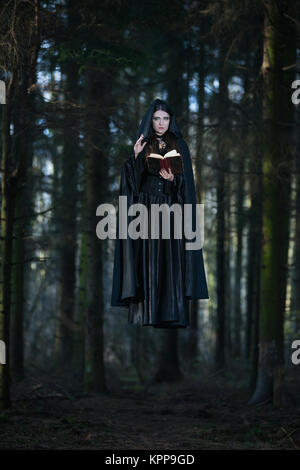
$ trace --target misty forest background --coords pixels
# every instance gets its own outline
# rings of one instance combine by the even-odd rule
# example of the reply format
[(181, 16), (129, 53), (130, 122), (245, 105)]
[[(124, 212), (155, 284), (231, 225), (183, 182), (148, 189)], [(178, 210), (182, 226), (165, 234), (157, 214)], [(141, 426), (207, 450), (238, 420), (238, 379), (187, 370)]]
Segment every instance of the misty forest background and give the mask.
[[(31, 374), (62, 372), (70, 383), (74, 380), (83, 392), (105, 392), (127, 380), (138, 388), (150, 383), (183, 380), (188, 376), (200, 377), (204, 368), (227, 374), (236, 367), (232, 380), (247, 382), (250, 403), (285, 404), (287, 379), (296, 380), (297, 365), (292, 364), (292, 342), (300, 338), (300, 194), (300, 106), (292, 102), (293, 81), (300, 78), (300, 1), (251, 0), (195, 1), (183, 0), (147, 1), (9, 0), (0, 2), (0, 79), (6, 83), (6, 104), (1, 105), (1, 217), (0, 340), (5, 341), (7, 365), (0, 365), (0, 407), (11, 405), (11, 385)], [(210, 299), (191, 302), (191, 327), (180, 332), (127, 325), (127, 309), (110, 307), (114, 246), (114, 240), (98, 240), (96, 208), (103, 203), (111, 203), (117, 208), (121, 167), (130, 154), (141, 117), (155, 97), (165, 99), (174, 110), (184, 137), (189, 145), (193, 162), (198, 203), (204, 203), (204, 256)]]

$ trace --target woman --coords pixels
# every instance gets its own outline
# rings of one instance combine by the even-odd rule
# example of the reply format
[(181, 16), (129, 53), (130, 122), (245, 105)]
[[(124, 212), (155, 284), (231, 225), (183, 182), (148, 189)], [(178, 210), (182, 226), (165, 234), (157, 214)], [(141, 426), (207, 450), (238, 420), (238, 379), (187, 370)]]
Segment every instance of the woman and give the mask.
[[(174, 216), (170, 212), (170, 239), (164, 239), (161, 234), (161, 220), (160, 218), (159, 238), (133, 239), (129, 237), (125, 239), (119, 239), (119, 219), (117, 219), (117, 239), (116, 237), (111, 306), (126, 306), (128, 310), (128, 322), (146, 326), (173, 328), (189, 326), (189, 299), (209, 299), (202, 253), (202, 249), (187, 250), (185, 246), (184, 230), (182, 225), (183, 238), (174, 238)], [(156, 99), (150, 106), (141, 122), (137, 135), (137, 139), (130, 157), (123, 165), (120, 186), (120, 196), (127, 196), (127, 208), (134, 203), (144, 204), (148, 210), (148, 225), (150, 234), (151, 220), (151, 204), (166, 204), (170, 206), (175, 203), (180, 203), (184, 215), (184, 204), (191, 204), (193, 209), (193, 227), (195, 231), (195, 220), (196, 202), (193, 171), (188, 147), (180, 132), (172, 109), (162, 100)], [(183, 158), (183, 174), (173, 174), (171, 170), (160, 170), (158, 175), (150, 173), (147, 159), (150, 153), (157, 153), (162, 155), (171, 150), (176, 150)]]

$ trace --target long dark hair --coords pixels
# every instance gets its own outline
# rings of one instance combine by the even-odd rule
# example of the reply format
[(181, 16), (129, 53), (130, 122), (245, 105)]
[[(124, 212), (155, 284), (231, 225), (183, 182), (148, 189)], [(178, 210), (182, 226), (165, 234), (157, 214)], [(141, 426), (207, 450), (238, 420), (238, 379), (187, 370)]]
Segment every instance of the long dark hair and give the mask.
[[(157, 135), (155, 132), (151, 122), (151, 133), (147, 140), (148, 141), (145, 147), (145, 153), (146, 157), (151, 153), (156, 152), (156, 141)], [(177, 138), (175, 134), (168, 129), (162, 136), (163, 140), (167, 143), (167, 147), (170, 151), (170, 149), (175, 149), (179, 151), (177, 142)], [(153, 114), (158, 110), (162, 110), (168, 113), (171, 119), (172, 112), (169, 108), (167, 104), (161, 102), (156, 104), (154, 109)]]

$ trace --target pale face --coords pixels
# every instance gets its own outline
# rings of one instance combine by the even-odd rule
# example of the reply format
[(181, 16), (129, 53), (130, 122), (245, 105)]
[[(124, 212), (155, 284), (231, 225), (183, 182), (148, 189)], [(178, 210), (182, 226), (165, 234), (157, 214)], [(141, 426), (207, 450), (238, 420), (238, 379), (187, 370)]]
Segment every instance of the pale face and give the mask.
[(152, 121), (153, 128), (157, 135), (159, 135), (159, 136), (163, 134), (168, 130), (170, 122), (170, 117), (168, 113), (162, 110), (158, 110), (153, 114)]

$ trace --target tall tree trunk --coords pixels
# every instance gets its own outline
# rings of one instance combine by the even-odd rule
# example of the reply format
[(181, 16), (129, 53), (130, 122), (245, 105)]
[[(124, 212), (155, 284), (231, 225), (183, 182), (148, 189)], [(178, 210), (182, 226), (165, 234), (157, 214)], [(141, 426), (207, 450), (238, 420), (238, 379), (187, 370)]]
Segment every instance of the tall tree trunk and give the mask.
[[(74, 343), (72, 359), (72, 369), (75, 371), (78, 378), (83, 382), (84, 376), (85, 354), (85, 341), (84, 314), (87, 307), (86, 302), (86, 294), (87, 284), (86, 271), (87, 267), (86, 258), (86, 235), (85, 230), (82, 230), (80, 239), (79, 256), (79, 276), (76, 302), (75, 317), (75, 321), (76, 327), (74, 333)], [(81, 218), (84, 219), (85, 208), (83, 206)]]
[[(225, 270), (224, 283), (224, 290), (226, 298), (224, 326), (225, 328), (224, 336), (225, 346), (225, 363), (222, 367), (227, 365), (226, 357), (230, 358), (232, 356), (233, 342), (234, 312), (234, 292), (232, 288), (232, 278), (231, 259), (234, 255), (234, 248), (233, 250), (234, 242), (234, 235), (230, 227), (234, 227), (234, 219), (231, 208), (234, 200), (232, 188), (232, 180), (230, 172), (231, 163), (229, 159), (224, 160), (224, 182), (225, 186), (224, 189), (225, 193), (224, 200), (224, 215), (225, 219), (224, 224), (225, 228), (224, 253)], [(222, 139), (226, 138), (226, 133), (222, 129)], [(227, 151), (224, 147), (223, 152), (223, 156), (227, 155)], [(230, 132), (228, 127), (227, 132)]]
[(254, 404), (271, 400), (278, 406), (282, 404), (283, 371), (284, 361), (283, 338), (283, 326), (285, 305), (289, 235), (291, 160), (293, 142), (291, 138), (291, 133), (293, 126), (293, 107), (290, 96), (290, 85), (292, 81), (294, 72), (289, 68), (285, 70), (285, 67), (295, 63), (295, 41), (291, 29), (292, 25), (289, 20), (284, 19), (283, 13), (288, 13), (290, 17), (294, 17), (293, 13), (282, 11), (286, 4), (282, 2), (276, 3), (270, 0), (265, 0), (264, 47), (264, 58), (262, 68), (264, 83), (263, 110), (264, 130), (263, 167), (263, 233), (260, 326), (259, 362), (256, 389), (249, 403)]
[(143, 353), (143, 326), (141, 325), (136, 325), (136, 327), (134, 331), (134, 341), (133, 356), (133, 360), (136, 369), (137, 375), (141, 383), (144, 383), (146, 378), (145, 373)]
[[(295, 226), (293, 240), (294, 238), (293, 265), (291, 272), (291, 315), (293, 322), (293, 330), (296, 338), (300, 336), (300, 217), (298, 216), (300, 209), (300, 157), (299, 159), (300, 151), (300, 138), (298, 133), (297, 138), (297, 146), (296, 157), (294, 161), (296, 190), (295, 205)], [(300, 128), (300, 112), (297, 110), (297, 119), (298, 123), (297, 127)]]
[(235, 293), (234, 296), (234, 313), (233, 318), (234, 322), (233, 333), (233, 349), (234, 357), (240, 357), (242, 350), (242, 340), (241, 336), (242, 330), (241, 296), (242, 259), (243, 241), (244, 215), (243, 210), (244, 202), (244, 188), (245, 180), (244, 176), (245, 160), (241, 154), (238, 162), (237, 171), (237, 182), (236, 205), (237, 210), (236, 218), (237, 240), (237, 247), (235, 255), (235, 282), (234, 289)]
[[(237, 245), (235, 265), (235, 278), (234, 313), (234, 353), (235, 357), (240, 357), (242, 350), (242, 339), (241, 335), (242, 331), (241, 293), (242, 262), (243, 242), (243, 231), (245, 223), (244, 205), (245, 191), (245, 173), (244, 175), (246, 159), (250, 153), (248, 147), (250, 143), (249, 140), (249, 131), (244, 120), (242, 130), (242, 136), (241, 140), (242, 144), (241, 153), (238, 160), (237, 171), (237, 186), (236, 201), (237, 213), (236, 217), (237, 237)], [(248, 50), (245, 62), (246, 72), (243, 78), (243, 84), (246, 107), (248, 102), (247, 97), (249, 90), (249, 73), (248, 71), (250, 67), (250, 53)]]
[[(262, 151), (263, 147), (262, 140), (263, 136), (261, 132), (262, 126), (262, 94), (260, 93), (256, 97), (253, 106), (258, 123), (255, 130), (251, 130), (250, 153), (248, 161), (250, 200), (250, 206), (248, 218), (249, 222), (247, 250), (247, 272), (246, 327), (245, 350), (246, 358), (250, 360), (251, 368), (249, 386), (252, 393), (255, 388), (257, 375), (258, 357), (259, 329), (260, 282), (262, 223)], [(262, 62), (262, 48), (255, 54), (254, 61), (254, 70), (259, 70)], [(261, 89), (261, 86), (257, 88)]]
[[(300, 157), (299, 159), (300, 151), (300, 139), (299, 132), (297, 132), (296, 139), (296, 149), (293, 167), (295, 175), (295, 182), (296, 190), (294, 214), (295, 214), (294, 242), (293, 259), (291, 273), (291, 303), (290, 307), (293, 324), (293, 329), (295, 337), (300, 337), (300, 219), (298, 215), (300, 210)], [(298, 22), (297, 27), (297, 48), (300, 49), (300, 5), (298, 1), (296, 12)], [(296, 108), (296, 128), (300, 129), (300, 107), (299, 104)]]
[(226, 48), (224, 44), (220, 46), (220, 53), (219, 62), (220, 66), (219, 77), (219, 88), (220, 110), (217, 149), (218, 166), (217, 175), (217, 314), (216, 337), (215, 365), (217, 369), (221, 369), (225, 367), (226, 361), (226, 351), (225, 347), (226, 343), (226, 325), (227, 295), (225, 295), (226, 264), (225, 229), (225, 207), (226, 203), (225, 184), (226, 157), (225, 144), (225, 135), (226, 129), (225, 125), (226, 117), (227, 93), (227, 80), (225, 72), (225, 60)]
[[(205, 80), (205, 76), (204, 59), (205, 61), (204, 45), (202, 41), (199, 46), (198, 65), (198, 79), (197, 98), (198, 106), (196, 147), (197, 153), (195, 160), (195, 183), (196, 199), (198, 204), (202, 203), (204, 195), (202, 177), (202, 166), (204, 158), (203, 149), (203, 130), (204, 110), (205, 88), (204, 90)], [(198, 356), (199, 350), (198, 346), (199, 338), (199, 300), (193, 300), (191, 303), (191, 308), (190, 312), (191, 318), (191, 323), (189, 333), (189, 357), (194, 361)]]
[[(11, 293), (13, 250), (14, 223), (16, 203), (16, 199), (23, 187), (26, 179), (27, 161), (27, 145), (30, 122), (26, 108), (31, 85), (35, 82), (35, 69), (38, 50), (40, 45), (39, 30), (39, 0), (35, 0), (28, 6), (21, 3), (16, 6), (17, 11), (9, 13), (11, 22), (8, 36), (13, 34), (15, 44), (14, 57), (9, 57), (6, 66), (10, 72), (10, 81), (7, 90), (7, 104), (3, 106), (2, 125), (2, 159), (1, 163), (2, 175), (1, 238), (0, 302), (0, 338), (2, 334), (6, 343), (7, 365), (1, 366), (0, 375), (0, 407), (5, 407), (10, 405), (9, 380), (9, 370), (11, 366), (10, 357), (10, 349)], [(14, 364), (22, 373), (23, 363), (23, 344), (22, 340), (23, 322), (23, 272), (24, 268), (23, 257), (23, 248), (21, 246), (19, 262), (15, 269), (18, 286), (15, 297), (17, 301), (15, 322), (13, 331), (15, 335), (13, 344), (16, 360)], [(13, 153), (11, 130), (11, 125), (18, 122), (16, 118), (20, 112), (24, 133), (20, 140), (25, 148), (16, 147), (17, 153)], [(28, 38), (25, 49), (22, 41), (24, 36)], [(20, 23), (15, 23), (15, 14), (20, 18)], [(14, 140), (16, 136), (16, 128), (14, 128)]]
[[(249, 185), (250, 189), (250, 197), (251, 203), (249, 217), (248, 254), (247, 279), (247, 306), (246, 349), (246, 357), (251, 360), (250, 389), (254, 390), (257, 376), (258, 356), (259, 351), (258, 347), (259, 339), (259, 320), (260, 300), (261, 292), (260, 288), (261, 272), (260, 270), (261, 262), (262, 218), (262, 200), (261, 196), (262, 192), (262, 165), (261, 154), (249, 160), (249, 165), (250, 181)], [(259, 150), (262, 147), (258, 145)]]
[(170, 330), (163, 331), (160, 355), (159, 367), (155, 376), (155, 382), (171, 382), (178, 381), (181, 377), (181, 373), (179, 368), (178, 345), (178, 339), (177, 330), (168, 329)]
[[(74, 322), (75, 298), (75, 273), (76, 269), (75, 262), (76, 253), (77, 213), (77, 190), (78, 178), (79, 144), (77, 132), (78, 122), (76, 118), (71, 116), (64, 132), (64, 148), (62, 156), (62, 190), (60, 206), (60, 250), (61, 262), (59, 286), (60, 293), (58, 307), (58, 314), (56, 359), (62, 364), (69, 364), (72, 360), (74, 335), (76, 326)], [(66, 102), (73, 101), (78, 102), (78, 65), (71, 62), (62, 67), (66, 77)]]
[(27, 86), (25, 82), (25, 89), (21, 90), (17, 101), (19, 105), (15, 111), (14, 124), (15, 137), (14, 140), (14, 150), (16, 162), (20, 158), (21, 153), (27, 163), (22, 173), (18, 191), (16, 195), (13, 252), (12, 283), (12, 300), (10, 330), (10, 367), (12, 372), (15, 377), (22, 378), (24, 374), (24, 359), (23, 354), (24, 350), (23, 331), (24, 290), (25, 248), (25, 238), (27, 223), (26, 212), (30, 211), (30, 198), (28, 201), (29, 192), (26, 183), (27, 168), (30, 168), (31, 164), (29, 160), (29, 142), (30, 130), (29, 132), (30, 120), (28, 114), (26, 94)]
[(12, 159), (12, 151), (10, 130), (11, 116), (11, 107), (9, 103), (9, 93), (8, 96), (8, 104), (2, 106), (2, 152), (1, 169), (2, 173), (1, 188), (2, 193), (1, 210), (1, 259), (0, 282), (0, 339), (5, 343), (6, 360), (6, 364), (0, 364), (0, 409), (6, 408), (10, 406), (10, 376), (9, 367), (10, 363), (9, 352), (10, 309), (11, 305), (11, 274), (12, 252), (13, 223), (15, 203), (15, 189), (16, 182), (11, 173)]
[[(106, 147), (109, 133), (107, 108), (107, 102), (109, 95), (105, 95), (109, 84), (107, 76), (101, 76), (102, 71), (97, 70), (96, 63), (90, 63), (86, 74), (87, 84), (86, 82), (87, 96), (86, 103), (87, 107), (86, 132), (86, 192), (85, 196), (86, 212), (86, 273), (87, 277), (86, 292), (86, 330), (85, 373), (85, 385), (87, 389), (99, 392), (106, 391), (104, 363), (103, 316), (104, 305), (102, 293), (103, 287), (103, 256), (102, 241), (97, 238), (96, 231), (97, 220), (96, 213), (97, 206), (105, 201), (106, 177), (108, 166), (107, 158), (102, 149)], [(101, 111), (97, 112), (98, 106)], [(94, 124), (97, 119), (97, 125)]]
[(14, 110), (14, 145), (15, 161), (19, 161), (19, 165), (18, 169), (19, 175), (18, 190), (16, 196), (13, 251), (13, 269), (12, 273), (13, 287), (13, 300), (11, 320), (11, 344), (10, 348), (11, 356), (11, 369), (15, 377), (23, 378), (24, 374), (24, 309), (25, 287), (25, 260), (26, 246), (25, 239), (30, 230), (33, 210), (32, 191), (32, 187), (28, 173), (32, 166), (33, 148), (33, 133), (35, 106), (36, 65), (38, 52), (40, 47), (39, 20), (39, 5), (37, 1), (35, 5), (32, 38), (32, 47), (24, 72), (23, 82), (18, 91), (18, 97), (14, 99), (18, 104)]

